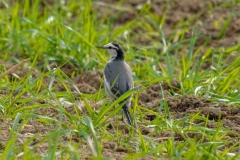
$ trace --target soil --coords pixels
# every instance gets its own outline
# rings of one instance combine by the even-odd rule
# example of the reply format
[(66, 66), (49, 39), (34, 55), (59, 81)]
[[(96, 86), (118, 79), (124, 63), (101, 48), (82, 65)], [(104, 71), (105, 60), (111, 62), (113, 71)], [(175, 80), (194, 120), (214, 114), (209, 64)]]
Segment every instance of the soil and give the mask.
[[(240, 15), (232, 14), (235, 11), (240, 11), (240, 7), (238, 4), (233, 8), (222, 8), (211, 10), (213, 12), (208, 12), (210, 6), (220, 6), (226, 4), (224, 0), (202, 0), (200, 4), (198, 0), (184, 0), (180, 1), (176, 0), (173, 0), (169, 2), (161, 0), (146, 1), (144, 0), (134, 0), (130, 2), (126, 1), (121, 5), (124, 9), (118, 14), (112, 14), (116, 13), (116, 9), (107, 5), (95, 5), (94, 8), (99, 11), (99, 17), (103, 17), (107, 15), (122, 15), (116, 19), (116, 26), (126, 23), (132, 20), (137, 19), (140, 11), (140, 8), (147, 4), (147, 5), (151, 6), (151, 12), (154, 13), (160, 17), (162, 17), (167, 10), (166, 18), (166, 22), (163, 28), (163, 32), (168, 39), (174, 32), (174, 28), (180, 21), (185, 20), (185, 21), (189, 20), (189, 23), (188, 23), (181, 28), (183, 28), (191, 26), (196, 23), (198, 28), (200, 30), (202, 39), (206, 39), (206, 38), (210, 40), (208, 46), (211, 47), (228, 47), (237, 44), (238, 37), (238, 33), (240, 33), (240, 27), (239, 29), (240, 21)], [(230, 16), (231, 21), (225, 33), (226, 36), (220, 37), (219, 36), (224, 23)], [(111, 0), (103, 0), (107, 4), (116, 4), (116, 2)], [(193, 15), (198, 15), (198, 17), (192, 20), (188, 19), (194, 16)], [(196, 45), (202, 45), (201, 40)], [(219, 26), (216, 27), (215, 21), (216, 23), (217, 21)], [(192, 36), (188, 32), (187, 36)], [(152, 43), (150, 42), (146, 42), (145, 44)]]
[[(207, 125), (208, 128), (217, 128), (220, 122), (222, 123), (222, 127), (231, 131), (226, 137), (230, 137), (234, 138), (236, 142), (240, 140), (240, 136), (232, 133), (236, 132), (240, 133), (240, 106), (235, 107), (224, 103), (214, 103), (204, 98), (201, 98), (193, 95), (175, 96), (171, 95), (172, 90), (177, 91), (180, 87), (179, 82), (175, 80), (168, 84), (167, 82), (157, 83), (148, 87), (145, 91), (139, 93), (139, 100), (138, 102), (139, 106), (152, 110), (159, 114), (160, 111), (160, 116), (164, 116), (164, 110), (159, 111), (159, 106), (164, 99), (167, 103), (172, 117), (165, 116), (165, 118), (171, 118), (175, 120), (190, 116), (197, 113), (202, 116), (208, 118), (209, 121)], [(31, 144), (33, 145), (40, 142), (41, 138), (49, 133), (54, 128), (54, 124), (49, 125), (35, 120), (29, 120), (29, 121), (18, 134), (21, 140), (16, 142), (17, 145), (21, 145), (28, 138), (37, 133), (38, 135)], [(76, 77), (72, 79), (79, 90), (83, 93), (93, 94), (101, 88), (103, 87), (101, 82), (103, 77), (101, 71), (90, 71), (82, 75)], [(136, 151), (127, 149), (117, 143), (117, 142), (108, 141), (104, 143), (103, 152), (103, 156), (118, 159), (122, 159), (130, 153), (136, 153)], [(143, 135), (158, 137), (160, 142), (166, 141), (170, 135), (170, 131), (165, 131), (161, 133), (154, 133), (153, 128), (143, 125), (147, 121), (154, 121), (157, 117), (156, 115), (147, 113), (143, 119), (138, 119), (139, 123), (139, 128)], [(108, 125), (107, 130), (113, 134), (117, 131), (115, 129), (121, 130), (123, 136), (129, 136), (129, 129), (124, 122), (123, 123), (120, 119), (118, 124), (116, 124), (116, 118), (112, 118), (107, 121)], [(1, 130), (0, 143), (0, 148), (4, 146), (10, 134), (9, 127), (13, 124), (13, 120), (11, 119), (6, 120), (0, 119)], [(74, 109), (74, 105), (66, 101), (66, 104), (63, 99), (62, 102), (63, 106), (68, 113), (72, 115), (79, 113), (88, 113), (83, 102), (79, 101), (79, 105), (83, 108)], [(59, 110), (51, 106), (40, 108), (35, 114), (51, 117), (57, 117), (59, 114)], [(92, 156), (92, 152), (87, 143), (80, 148), (84, 154), (82, 154), (82, 159), (87, 159)], [(43, 142), (35, 151), (43, 154), (48, 152), (48, 142)], [(43, 104), (49, 103), (54, 106), (56, 102), (50, 99), (38, 100), (38, 103)], [(195, 132), (187, 132), (185, 136), (192, 137), (200, 137), (205, 136)], [(101, 102), (89, 102), (94, 110), (101, 106)], [(184, 141), (183, 137), (177, 133), (174, 135), (175, 141)], [(204, 126), (205, 122), (197, 118), (193, 123)], [(77, 142), (79, 141), (84, 142), (84, 140), (76, 135), (70, 138)], [(64, 123), (71, 125), (67, 118), (64, 116)], [(3, 90), (0, 95), (3, 96), (9, 92)], [(18, 76), (24, 76), (25, 72), (18, 72)], [(154, 159), (154, 157), (149, 156), (141, 159)], [(73, 91), (77, 90), (69, 84), (69, 88)], [(64, 88), (59, 87), (58, 90), (64, 90)], [(62, 137), (67, 141), (69, 137)], [(203, 141), (208, 141), (206, 136)], [(162, 87), (163, 91), (160, 91)]]
[[(201, 4), (198, 0), (173, 0), (167, 4), (167, 2), (162, 0), (147, 1), (147, 3), (152, 6), (151, 11), (162, 17), (168, 6), (168, 11), (166, 17), (166, 23), (163, 29), (164, 34), (168, 39), (173, 33), (174, 27), (180, 20), (189, 18), (197, 14), (199, 15), (197, 26), (200, 30), (202, 35), (195, 47), (201, 46), (207, 38), (209, 40), (205, 48), (212, 47), (227, 47), (236, 45), (239, 40), (240, 27), (240, 15), (233, 15), (224, 37), (219, 36), (224, 23), (229, 17), (233, 11), (240, 11), (240, 5), (232, 8), (217, 9), (210, 13), (207, 10), (210, 5), (215, 6), (224, 4), (225, 0), (201, 0)], [(181, 84), (176, 80), (172, 80), (169, 85), (167, 82), (157, 83), (148, 87), (146, 91), (139, 93), (138, 105), (164, 115), (164, 110), (159, 110), (160, 105), (163, 101), (167, 102), (171, 116), (166, 115), (165, 118), (170, 118), (175, 120), (190, 116), (197, 113), (203, 117), (208, 118), (209, 122), (207, 125), (208, 128), (217, 128), (220, 121), (224, 129), (240, 133), (240, 106), (228, 105), (224, 103), (214, 103), (202, 97), (198, 97), (194, 95), (188, 95), (178, 96), (172, 95), (172, 91), (178, 92)], [(81, 93), (94, 94), (100, 89), (103, 89), (103, 75), (102, 71), (89, 71), (72, 78), (74, 85), (66, 81), (70, 90), (75, 91), (78, 89)], [(38, 143), (44, 135), (47, 135), (53, 127), (54, 124), (47, 124), (33, 120), (29, 120), (19, 133), (21, 141), (17, 140), (17, 144), (21, 144), (29, 137), (34, 134), (38, 133), (38, 135), (34, 140), (32, 145)], [(131, 0), (123, 3), (121, 7), (126, 8), (120, 13), (121, 17), (116, 20), (116, 27), (137, 18), (139, 11), (139, 7), (143, 6), (146, 2), (145, 0)], [(129, 153), (137, 153), (133, 150), (128, 150), (114, 141), (108, 141), (103, 144), (103, 156), (116, 159), (123, 159)], [(152, 133), (152, 128), (145, 126), (142, 122), (155, 120), (159, 116), (152, 114), (146, 114), (142, 119), (138, 119), (140, 123), (139, 127), (143, 135), (149, 135), (159, 137), (160, 142), (167, 140), (171, 132), (163, 132), (159, 134)], [(13, 119), (0, 119), (0, 151), (4, 146), (10, 134), (9, 128), (13, 123)], [(114, 15), (116, 8), (94, 3), (94, 8), (99, 11), (99, 17), (104, 17), (107, 15)], [(37, 114), (52, 117), (56, 117), (59, 113), (54, 107), (49, 107), (38, 109)], [(74, 109), (72, 104), (67, 102), (62, 104), (69, 114), (76, 114), (77, 111), (87, 113), (84, 107), (84, 102), (78, 102), (82, 108)], [(22, 77), (29, 73), (28, 69), (22, 67), (8, 77), (14, 81), (19, 77)], [(82, 152), (81, 159), (88, 159), (92, 156), (92, 152), (88, 144), (83, 144), (80, 149)], [(124, 122), (119, 121), (118, 129), (122, 131), (123, 136), (127, 136), (130, 133)], [(66, 65), (61, 68), (70, 77), (72, 72), (77, 72), (77, 67)], [(109, 123), (107, 130), (114, 134), (116, 126), (115, 119), (110, 119), (106, 122)], [(36, 150), (40, 153), (47, 153), (48, 149), (48, 142), (42, 144)], [(227, 137), (235, 138), (236, 142), (240, 140), (239, 136), (230, 131)], [(56, 103), (52, 100), (48, 99), (38, 100), (38, 104), (51, 103)], [(57, 91), (62, 91), (66, 89), (55, 79), (55, 83), (60, 85), (54, 88)], [(188, 132), (187, 137), (201, 137), (200, 133)], [(184, 140), (180, 134), (174, 134), (175, 142)], [(88, 102), (97, 108), (101, 106), (101, 102), (94, 102)], [(77, 142), (85, 142), (76, 135), (72, 139)], [(201, 119), (195, 119), (194, 123), (205, 125)], [(4, 91), (0, 91), (0, 98), (9, 92), (7, 89)], [(141, 44), (151, 44), (142, 38), (138, 43)], [(116, 4), (114, 0), (105, 0), (102, 2)], [(44, 82), (49, 83), (50, 78), (45, 76)], [(214, 26), (216, 21), (218, 21), (219, 29)], [(35, 79), (40, 74), (34, 71)], [(154, 157), (145, 157), (141, 159), (154, 159)], [(189, 22), (189, 26), (195, 24), (195, 22)], [(9, 68), (14, 65), (10, 64), (5, 67)], [(64, 119), (65, 123), (69, 123), (66, 117)], [(188, 32), (186, 38), (192, 36)], [(67, 141), (69, 137), (62, 137)], [(208, 141), (207, 136), (204, 141)]]

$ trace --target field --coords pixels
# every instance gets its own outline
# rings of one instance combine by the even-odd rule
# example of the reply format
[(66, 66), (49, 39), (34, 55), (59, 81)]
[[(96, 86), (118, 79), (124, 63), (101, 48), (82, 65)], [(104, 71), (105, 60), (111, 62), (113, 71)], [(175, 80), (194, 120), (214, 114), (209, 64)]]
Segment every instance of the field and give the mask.
[[(206, 160), (229, 159), (240, 160), (240, 29), (240, 0), (234, 0), (133, 0), (129, 1), (99, 0), (64, 0), (60, 1), (54, 0), (0, 1), (0, 114), (0, 159), (143, 159), (147, 160), (156, 159), (200, 159)], [(110, 101), (104, 90), (103, 83), (103, 70), (110, 57), (108, 52), (95, 48), (110, 42), (120, 43), (125, 52), (125, 59), (132, 69), (135, 87), (123, 95), (114, 102)], [(134, 128), (121, 120), (122, 112), (120, 102), (133, 93), (130, 112), (139, 127)]]

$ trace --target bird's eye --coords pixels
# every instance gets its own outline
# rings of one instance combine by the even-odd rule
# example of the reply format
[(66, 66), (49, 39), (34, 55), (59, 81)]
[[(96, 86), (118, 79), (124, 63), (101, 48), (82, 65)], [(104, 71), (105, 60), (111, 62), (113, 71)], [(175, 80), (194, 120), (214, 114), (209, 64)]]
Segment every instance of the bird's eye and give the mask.
[(110, 49), (112, 49), (111, 45), (109, 48)]

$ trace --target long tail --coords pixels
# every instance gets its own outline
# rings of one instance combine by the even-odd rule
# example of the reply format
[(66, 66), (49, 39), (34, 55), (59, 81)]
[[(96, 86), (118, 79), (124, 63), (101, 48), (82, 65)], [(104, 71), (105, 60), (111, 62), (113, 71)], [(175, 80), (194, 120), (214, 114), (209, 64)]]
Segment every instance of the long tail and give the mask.
[(131, 125), (132, 127), (132, 119), (127, 106), (125, 104), (122, 108), (124, 112), (124, 113), (126, 116), (127, 120), (130, 126)]

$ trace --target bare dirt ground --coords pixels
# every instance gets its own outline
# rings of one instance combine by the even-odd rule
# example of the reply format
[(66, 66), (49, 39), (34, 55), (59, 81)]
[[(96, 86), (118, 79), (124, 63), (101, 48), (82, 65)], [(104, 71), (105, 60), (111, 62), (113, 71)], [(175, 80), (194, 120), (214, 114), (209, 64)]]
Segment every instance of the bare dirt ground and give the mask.
[[(231, 8), (217, 9), (210, 13), (206, 10), (206, 6), (211, 5), (216, 6), (224, 3), (225, 0), (220, 1), (216, 0), (194, 0), (175, 0), (171, 2), (169, 13), (167, 13), (166, 22), (163, 31), (167, 39), (170, 36), (175, 25), (182, 19), (187, 19), (194, 14), (199, 15), (199, 26), (198, 26), (202, 33), (202, 37), (196, 44), (200, 46), (202, 43), (201, 39), (209, 39), (209, 41), (206, 47), (229, 47), (237, 44), (238, 38), (240, 31), (240, 16), (233, 16), (229, 26), (226, 32), (226, 36), (219, 38), (221, 27), (217, 30), (214, 26), (214, 21), (220, 19), (227, 19), (230, 13), (234, 10), (240, 10), (239, 6), (235, 8)], [(181, 98), (170, 95), (170, 91), (172, 86), (176, 91), (179, 87), (178, 81), (172, 81), (170, 86), (165, 82), (161, 83), (164, 92), (163, 92), (169, 106), (173, 119), (178, 119), (192, 113), (199, 113), (209, 118), (208, 128), (216, 128), (220, 120), (223, 124), (223, 127), (233, 131), (240, 132), (240, 106), (236, 107), (222, 103), (217, 104), (200, 97), (186, 95)], [(80, 92), (92, 94), (97, 92), (102, 86), (102, 71), (89, 71), (72, 79)], [(163, 95), (161, 93), (160, 84), (156, 84), (149, 86), (147, 90), (139, 94), (139, 100), (138, 104), (151, 110), (157, 111), (162, 100)], [(39, 135), (34, 142), (37, 143), (41, 138), (37, 138), (48, 134), (51, 127), (47, 127), (45, 124), (32, 120), (21, 130), (19, 137), (22, 137), (23, 141), (31, 135), (38, 133)], [(133, 0), (122, 3), (129, 10), (121, 12), (121, 17), (117, 22), (117, 26), (136, 18), (138, 12), (137, 7), (144, 4), (146, 0)], [(104, 142), (103, 155), (110, 158), (121, 159), (128, 153), (135, 152), (117, 145), (116, 141)], [(0, 149), (2, 148), (7, 140), (10, 133), (8, 128), (12, 125), (13, 121), (12, 119), (6, 120), (0, 119), (1, 132), (0, 141)], [(162, 16), (164, 13), (166, 5), (161, 5), (166, 2), (162, 0), (154, 0), (148, 2), (152, 4), (152, 12), (156, 13), (157, 15)], [(99, 17), (114, 12), (114, 8), (105, 7), (101, 5), (95, 5), (94, 8), (99, 10)], [(51, 117), (57, 115), (58, 111), (53, 108), (49, 107), (38, 110), (38, 114), (46, 115)], [(92, 153), (87, 144), (80, 149), (83, 151), (82, 158), (87, 160)], [(71, 75), (75, 68), (65, 65), (62, 69), (66, 74)], [(47, 153), (47, 143), (36, 149), (39, 153)], [(146, 135), (151, 134), (151, 129), (144, 126), (140, 126), (142, 132)], [(155, 115), (148, 114), (144, 117), (146, 121), (151, 121), (155, 119)], [(27, 72), (26, 68), (25, 70), (20, 70), (15, 72), (19, 77), (24, 76)], [(168, 138), (170, 133), (165, 132), (160, 135), (153, 135), (156, 136), (161, 136), (163, 141)], [(67, 111), (72, 114), (76, 111), (70, 106), (65, 106)], [(228, 136), (235, 137), (236, 141), (239, 141), (240, 137), (230, 132)], [(109, 122), (111, 124), (108, 129), (111, 133), (112, 125), (114, 125), (114, 120), (110, 119)], [(126, 131), (127, 136), (128, 131), (124, 124), (120, 124), (120, 128)], [(181, 135), (175, 135), (175, 138), (178, 142), (182, 140)], [(8, 93), (7, 89), (6, 91), (0, 91), (0, 97)], [(39, 103), (46, 103), (52, 100), (39, 100)], [(116, 3), (115, 1), (110, 0), (106, 0), (103, 2)], [(81, 141), (81, 138), (76, 136), (74, 141)], [(60, 85), (56, 90), (64, 90), (64, 88)], [(189, 137), (194, 137), (196, 133), (189, 133)], [(144, 40), (144, 39), (138, 43), (148, 44)], [(151, 159), (151, 157), (146, 157), (142, 159)], [(73, 90), (75, 90), (72, 86), (68, 86)], [(202, 123), (200, 120), (194, 123)], [(15, 79), (11, 75), (10, 79)], [(92, 106), (96, 106), (94, 101)], [(63, 137), (67, 140), (68, 137)], [(21, 144), (22, 142), (16, 142)]]
[[(176, 120), (193, 113), (194, 114), (199, 113), (205, 117), (208, 117), (209, 121), (207, 125), (208, 128), (217, 128), (218, 122), (222, 122), (223, 127), (232, 131), (240, 132), (240, 107), (234, 107), (223, 103), (215, 104), (205, 99), (194, 96), (188, 96), (186, 95), (181, 98), (169, 95), (172, 86), (173, 87), (178, 88), (179, 86), (177, 81), (172, 81), (171, 88), (165, 81), (161, 83), (164, 95), (168, 103), (172, 118)], [(38, 135), (32, 143), (32, 145), (36, 144), (43, 138), (40, 138), (49, 134), (55, 124), (48, 125), (34, 120), (30, 120), (27, 125), (24, 126), (18, 135), (21, 140), (16, 142), (17, 145), (22, 145), (25, 140), (37, 133)], [(73, 79), (80, 92), (89, 94), (96, 93), (99, 88), (104, 87), (101, 85), (102, 71), (90, 71)], [(160, 84), (155, 84), (150, 86), (149, 86), (147, 90), (139, 94), (139, 105), (159, 113), (159, 107), (162, 100), (162, 92), (160, 88)], [(121, 159), (127, 156), (128, 153), (136, 153), (136, 151), (127, 149), (120, 145), (120, 147), (116, 141), (105, 141), (103, 148), (103, 155), (110, 158)], [(0, 148), (3, 147), (9, 136), (10, 132), (8, 128), (13, 125), (13, 120), (11, 119), (6, 120), (0, 119), (1, 125)], [(156, 137), (160, 137), (159, 143), (167, 140), (170, 135), (170, 132), (163, 132), (159, 135), (155, 133), (152, 133), (152, 129), (143, 125), (139, 125), (142, 134)], [(50, 117), (57, 117), (59, 114), (59, 110), (53, 107), (45, 107), (38, 110), (37, 114)], [(87, 143), (81, 146), (82, 154), (81, 158), (86, 159), (92, 156), (92, 151)], [(46, 142), (36, 148), (36, 152), (44, 154), (48, 152), (48, 143)], [(114, 134), (114, 128), (117, 128), (116, 123), (116, 119), (110, 119), (106, 122), (109, 123), (108, 131)], [(122, 131), (123, 135), (128, 136), (129, 131), (125, 124), (120, 121), (118, 125), (118, 129)], [(68, 113), (74, 115), (76, 114), (73, 105), (64, 105), (64, 107)], [(156, 117), (156, 115), (148, 114), (141, 121), (153, 121)], [(240, 139), (240, 137), (229, 131), (228, 137), (235, 138), (235, 142), (230, 143), (232, 144), (237, 143)], [(54, 105), (55, 101), (48, 99), (40, 100), (37, 102), (42, 104), (49, 103)], [(195, 132), (188, 132), (187, 137), (199, 137), (203, 136)], [(176, 133), (174, 137), (176, 141), (182, 141), (184, 140), (181, 135)], [(77, 142), (85, 140), (74, 134), (73, 140)], [(95, 102), (90, 102), (94, 108), (100, 107), (102, 105)], [(86, 109), (83, 107), (79, 113), (87, 113)], [(194, 123), (204, 125), (203, 121), (198, 120)], [(69, 124), (68, 119), (64, 116), (64, 123)], [(155, 159), (152, 157), (148, 156), (141, 159)], [(64, 90), (60, 85), (56, 90)], [(68, 141), (69, 137), (62, 137), (64, 140)], [(6, 91), (0, 93), (2, 96), (8, 92)], [(75, 89), (69, 85), (73, 92)], [(23, 72), (19, 72), (20, 77)], [(205, 140), (207, 142), (207, 136)]]

